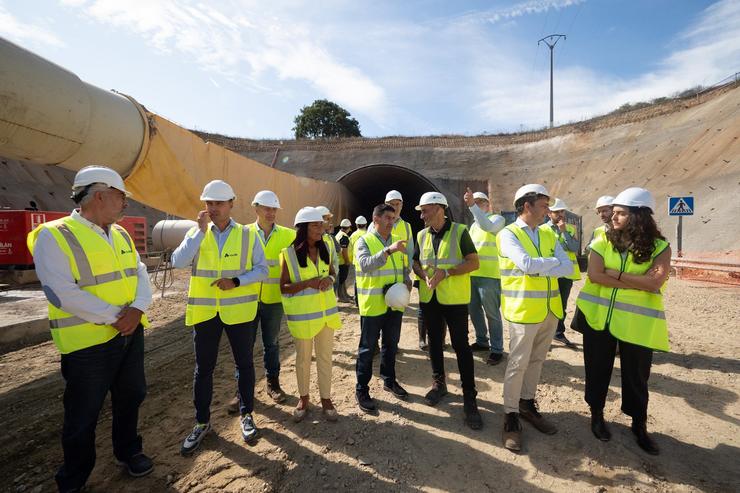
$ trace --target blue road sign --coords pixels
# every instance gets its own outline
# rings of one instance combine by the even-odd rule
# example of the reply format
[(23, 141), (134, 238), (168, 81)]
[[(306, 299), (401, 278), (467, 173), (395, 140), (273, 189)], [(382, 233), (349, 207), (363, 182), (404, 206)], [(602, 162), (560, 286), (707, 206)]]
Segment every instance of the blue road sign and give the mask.
[(669, 202), (668, 207), (669, 215), (674, 216), (688, 216), (694, 214), (694, 198), (691, 196), (684, 197), (669, 197)]

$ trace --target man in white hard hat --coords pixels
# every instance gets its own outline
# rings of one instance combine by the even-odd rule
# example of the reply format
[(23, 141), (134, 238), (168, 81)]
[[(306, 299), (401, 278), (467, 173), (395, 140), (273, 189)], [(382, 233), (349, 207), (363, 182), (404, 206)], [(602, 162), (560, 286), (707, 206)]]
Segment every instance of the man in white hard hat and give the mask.
[(400, 399), (406, 399), (408, 394), (396, 380), (395, 359), (400, 338), (403, 313), (403, 309), (389, 308), (385, 301), (385, 291), (395, 283), (404, 282), (410, 292), (411, 284), (404, 258), (406, 251), (406, 241), (392, 234), (395, 212), (392, 206), (384, 203), (375, 207), (373, 211), (373, 231), (367, 233), (358, 239), (355, 245), (355, 261), (357, 284), (357, 293), (361, 318), (361, 330), (356, 367), (357, 382), (356, 387), (356, 400), (361, 410), (373, 414), (377, 408), (369, 393), (369, 383), (372, 376), (373, 358), (376, 345), (382, 335), (380, 375), (384, 382), (383, 388)]
[(606, 195), (598, 198), (595, 207), (596, 212), (603, 224), (594, 229), (589, 244), (596, 238), (606, 233), (612, 226), (612, 214), (614, 197)]
[(176, 268), (192, 267), (185, 324), (193, 327), (195, 366), (193, 392), (196, 411), (196, 424), (182, 444), (181, 454), (187, 456), (194, 452), (211, 429), (210, 414), (213, 386), (213, 373), (216, 365), (222, 331), (226, 332), (237, 368), (237, 379), (240, 401), (240, 426), (243, 438), (249, 445), (258, 439), (259, 433), (252, 415), (254, 401), (255, 373), (253, 361), (253, 349), (257, 323), (256, 319), (262, 281), (268, 277), (269, 271), (262, 244), (255, 230), (235, 222), (231, 216), (235, 195), (232, 187), (222, 180), (213, 180), (206, 185), (200, 198), (207, 207), (198, 213), (196, 227), (192, 228), (172, 255), (172, 265)]
[(335, 239), (340, 246), (339, 259), (338, 292), (338, 299), (343, 302), (351, 302), (350, 298), (347, 292), (345, 284), (352, 261), (349, 255), (350, 237), (351, 228), (352, 224), (348, 218), (344, 218), (340, 223), (340, 229), (335, 236)]
[(500, 231), (497, 236), (502, 295), (502, 315), (508, 322), (510, 337), (509, 357), (504, 379), (504, 409), (506, 414), (503, 431), (503, 441), (506, 448), (513, 451), (521, 450), (521, 431), (520, 416), (544, 433), (553, 435), (558, 429), (540, 414), (536, 406), (535, 396), (541, 370), (557, 326), (558, 320), (563, 318), (563, 309), (556, 278), (571, 275), (572, 264), (551, 228), (540, 227), (549, 209), (549, 193), (542, 185), (530, 184), (517, 189), (514, 199), (518, 219)]
[(476, 340), (471, 346), (472, 351), (489, 351), (489, 356), (485, 362), (490, 365), (496, 365), (501, 362), (503, 355), (503, 330), (500, 312), (500, 277), (498, 263), (498, 250), (496, 244), (496, 235), (505, 225), (505, 219), (501, 215), (490, 214), (490, 201), (484, 192), (474, 192), (468, 187), (464, 196), (464, 200), (475, 219), (469, 232), (478, 252), (479, 268), (471, 273), (471, 301), (469, 305), (470, 318), (475, 329)]
[[(350, 235), (350, 239), (348, 251), (350, 260), (354, 263), (354, 246), (357, 240), (362, 236), (367, 233), (367, 220), (364, 216), (360, 215), (355, 220), (356, 230)], [(355, 279), (354, 302), (356, 307), (358, 304), (356, 293), (356, 279)]]
[(147, 271), (128, 233), (115, 223), (122, 218), (129, 195), (119, 174), (105, 166), (89, 166), (79, 170), (74, 179), (72, 199), (79, 207), (66, 217), (42, 224), (28, 235), (28, 246), (34, 258), (36, 272), (49, 303), (49, 318), (52, 338), (61, 354), (61, 371), (66, 383), (64, 394), (64, 422), (62, 432), (64, 463), (55, 475), (59, 491), (81, 491), (95, 465), (95, 430), (99, 414), (108, 393), (112, 395), (113, 453), (131, 476), (143, 476), (153, 471), (153, 462), (142, 451), (142, 438), (137, 434), (139, 408), (146, 395), (143, 328), (150, 326), (144, 313), (152, 301)]
[[(551, 228), (573, 265), (573, 272), (568, 276), (558, 278), (558, 285), (563, 308), (564, 315), (567, 309), (567, 303), (572, 286), (574, 281), (581, 279), (581, 274), (577, 259), (580, 245), (577, 238), (575, 226), (566, 222), (566, 216), (567, 206), (562, 199), (556, 198), (554, 204), (550, 206), (549, 221), (543, 226)], [(553, 340), (572, 349), (576, 349), (577, 345), (569, 340), (565, 334), (566, 326), (565, 328), (564, 318), (558, 321), (558, 326)]]
[(450, 338), (455, 351), (463, 390), (465, 422), (471, 429), (481, 429), (483, 424), (477, 405), (473, 357), (468, 338), (468, 307), (471, 297), (470, 273), (479, 267), (477, 251), (465, 225), (453, 222), (444, 215), (448, 205), (445, 196), (437, 191), (423, 194), (417, 207), (426, 227), (417, 234), (417, 246), (415, 250), (413, 268), (419, 279), (419, 298), (428, 333), (429, 345), (429, 356), (431, 361), (433, 382), (431, 390), (425, 396), (426, 404), (435, 406), (447, 393), (443, 351), (445, 327), (449, 327)]
[[(277, 195), (269, 190), (263, 190), (256, 193), (252, 202), (257, 219), (246, 227), (254, 232), (261, 243), (269, 270), (268, 277), (260, 283), (258, 308), (255, 321), (261, 332), (266, 383), (265, 390), (269, 397), (278, 403), (284, 403), (286, 396), (281, 387), (279, 378), (280, 372), (279, 335), (283, 311), (279, 283), (281, 270), (279, 260), (280, 252), (295, 240), (295, 230), (276, 224), (276, 217), (281, 207)], [(238, 388), (236, 396), (229, 404), (229, 413), (236, 414), (239, 410)]]
[(334, 236), (333, 215), (326, 206), (317, 206), (316, 208), (322, 215), (324, 219), (325, 233), (323, 238), (327, 245), (330, 255), (331, 262), (335, 273), (337, 273), (337, 279), (335, 280), (334, 287), (335, 294), (337, 294), (338, 290), (339, 257), (341, 249), (338, 242)]

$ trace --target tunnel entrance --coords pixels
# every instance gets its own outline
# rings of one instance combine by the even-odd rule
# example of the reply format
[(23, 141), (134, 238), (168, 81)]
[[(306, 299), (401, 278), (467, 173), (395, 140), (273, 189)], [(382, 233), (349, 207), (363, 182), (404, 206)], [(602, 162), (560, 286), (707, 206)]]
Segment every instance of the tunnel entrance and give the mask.
[[(359, 215), (365, 216), (368, 222), (372, 222), (372, 211), (373, 207), (383, 202), (387, 192), (396, 189), (403, 195), (403, 207), (401, 217), (412, 225), (413, 231), (419, 231), (424, 227), (418, 212), (414, 209), (423, 193), (440, 190), (433, 182), (417, 172), (401, 166), (388, 164), (372, 164), (350, 171), (337, 180), (349, 190), (352, 200), (349, 206), (350, 217), (352, 221)], [(448, 217), (452, 219), (452, 212), (448, 211)]]

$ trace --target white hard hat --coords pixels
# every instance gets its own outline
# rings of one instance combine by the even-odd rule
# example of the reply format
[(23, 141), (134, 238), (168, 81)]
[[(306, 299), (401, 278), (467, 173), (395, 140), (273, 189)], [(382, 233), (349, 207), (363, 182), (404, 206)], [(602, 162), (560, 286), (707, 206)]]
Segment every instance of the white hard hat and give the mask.
[(386, 193), (385, 202), (388, 202), (392, 200), (399, 200), (404, 201), (400, 192), (396, 190), (392, 190)]
[(400, 282), (392, 285), (385, 293), (385, 302), (388, 307), (400, 309), (405, 308), (410, 303), (410, 292), (405, 284)]
[(516, 192), (514, 198), (514, 205), (522, 197), (528, 194), (534, 193), (535, 194), (546, 195), (549, 199), (550, 195), (543, 185), (536, 184), (528, 184), (519, 188)]
[(327, 207), (323, 206), (316, 206), (315, 209), (317, 209), (321, 214), (323, 216), (330, 215), (328, 216), (333, 217), (333, 215)]
[(348, 218), (343, 218), (340, 223), (340, 227), (344, 228), (351, 227), (352, 223), (351, 222)]
[(555, 211), (568, 210), (568, 208), (564, 201), (560, 198), (556, 198), (553, 205), (549, 207), (551, 211)]
[(363, 215), (359, 216), (355, 219), (355, 224), (360, 225), (367, 225), (367, 220)]
[(417, 210), (421, 210), (421, 206), (425, 205), (436, 204), (442, 205), (447, 208), (448, 204), (444, 195), (440, 193), (435, 191), (436, 192), (427, 192), (422, 195), (420, 199), (419, 204), (414, 208)]
[(252, 202), (253, 206), (258, 205), (267, 206), (265, 207), (281, 208), (278, 197), (274, 192), (268, 190), (258, 191)]
[(206, 184), (200, 197), (200, 201), (228, 201), (236, 198), (235, 194), (231, 186), (224, 181), (220, 180), (214, 180)]
[(484, 200), (489, 201), (489, 199), (487, 195), (485, 193), (481, 192), (474, 192), (473, 194), (473, 198), (476, 199), (480, 199)]
[(300, 209), (295, 216), (294, 225), (295, 226), (302, 223), (319, 222), (323, 222), (323, 215), (319, 209), (308, 206)]
[(608, 206), (612, 206), (614, 198), (614, 197), (607, 195), (605, 195), (598, 198), (596, 204), (595, 208), (598, 209), (601, 207)]
[(75, 176), (73, 184), (73, 189), (75, 189), (96, 183), (103, 183), (109, 187), (114, 188), (126, 194), (127, 197), (131, 195), (125, 188), (122, 177), (114, 170), (105, 166), (95, 165), (90, 165), (79, 170)]
[(618, 194), (614, 199), (612, 205), (616, 205), (634, 207), (646, 207), (655, 212), (655, 199), (649, 191), (643, 188), (637, 187), (631, 187)]

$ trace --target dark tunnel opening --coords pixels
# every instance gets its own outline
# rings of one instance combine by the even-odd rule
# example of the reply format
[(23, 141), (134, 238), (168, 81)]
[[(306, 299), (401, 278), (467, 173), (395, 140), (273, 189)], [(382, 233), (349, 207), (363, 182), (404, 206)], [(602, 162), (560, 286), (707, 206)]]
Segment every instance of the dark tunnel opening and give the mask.
[[(402, 218), (411, 224), (413, 231), (418, 231), (424, 228), (418, 212), (414, 209), (423, 193), (431, 191), (440, 191), (438, 187), (430, 180), (413, 170), (396, 165), (386, 164), (373, 164), (356, 169), (344, 175), (337, 180), (349, 190), (352, 200), (349, 206), (350, 218), (352, 222), (359, 215), (365, 216), (368, 222), (372, 222), (372, 208), (384, 201), (386, 193), (391, 190), (398, 190), (403, 196)], [(452, 212), (448, 211), (448, 216), (452, 219)]]

